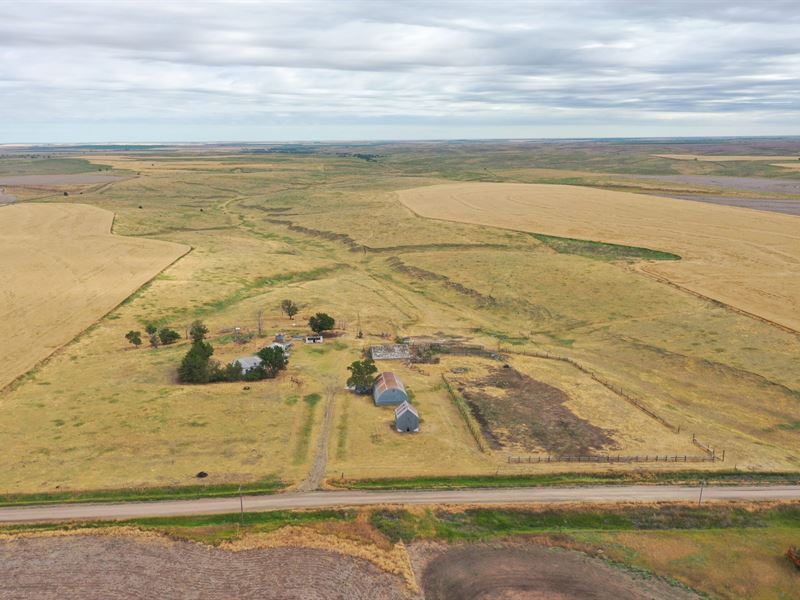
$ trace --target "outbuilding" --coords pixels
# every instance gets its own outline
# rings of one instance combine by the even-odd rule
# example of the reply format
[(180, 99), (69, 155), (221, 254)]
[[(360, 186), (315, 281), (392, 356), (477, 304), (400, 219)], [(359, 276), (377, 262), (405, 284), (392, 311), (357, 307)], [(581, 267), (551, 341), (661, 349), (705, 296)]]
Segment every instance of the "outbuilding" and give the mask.
[(395, 420), (396, 430), (399, 432), (419, 432), (419, 427), (420, 421), (418, 413), (408, 401), (404, 402), (395, 409)]
[(273, 342), (269, 347), (278, 349), (282, 350), (284, 354), (288, 356), (290, 349), (292, 346), (292, 342)]
[(231, 363), (233, 364), (238, 362), (242, 369), (242, 374), (247, 373), (251, 371), (261, 365), (263, 361), (260, 357), (256, 356), (240, 357)]
[(375, 404), (380, 406), (385, 405), (398, 405), (408, 401), (408, 395), (402, 382), (393, 372), (382, 372), (375, 380), (373, 387), (373, 396)]

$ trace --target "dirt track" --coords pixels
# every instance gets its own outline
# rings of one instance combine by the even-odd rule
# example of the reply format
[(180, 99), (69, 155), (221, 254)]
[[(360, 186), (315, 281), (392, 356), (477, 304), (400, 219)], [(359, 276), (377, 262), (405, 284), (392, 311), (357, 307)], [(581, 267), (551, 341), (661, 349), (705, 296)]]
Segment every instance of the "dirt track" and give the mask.
[[(489, 504), (656, 502), (669, 501), (698, 501), (698, 487), (633, 485), (629, 486), (552, 487), (443, 490), (389, 491), (376, 492), (354, 491), (324, 491), (243, 497), (244, 511), (322, 508), (387, 504)], [(0, 522), (88, 519), (120, 519), (142, 517), (222, 513), (238, 513), (240, 509), (239, 497), (187, 500), (93, 504), (74, 504), (0, 508)], [(721, 500), (759, 501), (766, 500), (800, 500), (800, 485), (790, 486), (743, 486), (705, 487), (703, 494), (704, 501)]]
[(390, 600), (404, 598), (404, 584), (399, 578), (385, 573), (367, 561), (321, 550), (292, 548), (265, 549), (230, 552), (196, 544), (159, 539), (141, 539), (123, 536), (67, 536), (22, 538), (0, 543), (0, 600), (56, 599), (111, 600), (121, 598), (268, 599), (367, 599)]
[(420, 545), (412, 548), (427, 600), (484, 600), (493, 599), (514, 600), (518, 599), (535, 600), (577, 600), (613, 598), (617, 600), (679, 600), (697, 598), (696, 595), (653, 579), (648, 580), (611, 567), (602, 561), (577, 552), (532, 544), (474, 544), (455, 547)]

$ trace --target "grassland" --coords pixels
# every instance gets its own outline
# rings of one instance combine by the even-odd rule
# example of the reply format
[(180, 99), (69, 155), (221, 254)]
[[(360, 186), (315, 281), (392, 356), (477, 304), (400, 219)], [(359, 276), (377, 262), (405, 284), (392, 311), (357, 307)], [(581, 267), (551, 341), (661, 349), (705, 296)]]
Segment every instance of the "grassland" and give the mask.
[(643, 247), (677, 254), (684, 259), (674, 263), (660, 262), (641, 267), (643, 271), (654, 274), (683, 287), (800, 331), (800, 291), (797, 258), (800, 254), (800, 237), (794, 217), (775, 214), (759, 215), (757, 220), (747, 211), (680, 200), (662, 199), (657, 203), (641, 195), (568, 186), (470, 183), (431, 186), (403, 191), (399, 195), (401, 203), (422, 216), (569, 237)]
[[(686, 163), (679, 171), (663, 168), (668, 161), (626, 148), (613, 171), (609, 156), (571, 148), (540, 155), (498, 148), (477, 151), (456, 145), (445, 148), (375, 148), (386, 157), (369, 162), (331, 152), (298, 155), (111, 153), (91, 159), (140, 176), (84, 191), (79, 201), (115, 212), (115, 234), (170, 242), (194, 249), (0, 398), (0, 435), (10, 450), (0, 457), (0, 490), (9, 495), (197, 485), (196, 472), (208, 471), (207, 486), (230, 486), (272, 478), (294, 487), (306, 478), (319, 441), (325, 402), (336, 389), (326, 475), (329, 480), (392, 477), (503, 476), (548, 475), (574, 470), (575, 465), (509, 465), (506, 457), (517, 449), (482, 451), (441, 382), (455, 367), (468, 367), (461, 385), (474, 385), (497, 360), (446, 355), (440, 364), (410, 368), (390, 363), (410, 387), (423, 420), (420, 435), (402, 436), (391, 430), (392, 410), (374, 407), (370, 399), (343, 392), (347, 365), (368, 346), (402, 336), (453, 336), (498, 352), (519, 371), (566, 392), (569, 411), (608, 431), (619, 453), (697, 454), (690, 434), (727, 451), (727, 460), (705, 469), (798, 470), (797, 418), (800, 342), (794, 335), (643, 276), (634, 269), (650, 250), (680, 253), (682, 261), (658, 261), (658, 268), (682, 266), (692, 255), (645, 240), (639, 242), (555, 232), (570, 240), (539, 239), (525, 232), (417, 217), (397, 201), (397, 191), (457, 179), (525, 180), (579, 179), (584, 183), (645, 185), (617, 173), (707, 173), (724, 167)], [(196, 317), (207, 322), (216, 358), (223, 362), (255, 352), (276, 332), (305, 333), (305, 319), (319, 310), (336, 316), (340, 335), (320, 347), (296, 346), (287, 373), (244, 390), (243, 384), (177, 385), (174, 374), (186, 343), (154, 350), (131, 348), (123, 334), (150, 321), (182, 331)], [(682, 430), (677, 434), (646, 416), (586, 374), (565, 363), (526, 356), (522, 352), (544, 352), (570, 358), (635, 397)], [(233, 327), (255, 334), (258, 312), (263, 312), (264, 336), (239, 345), (233, 338)], [(291, 322), (278, 310), (284, 297), (300, 303), (302, 312)], [(40, 192), (35, 205), (63, 202), (63, 194)], [(579, 238), (617, 243), (619, 247), (583, 245)], [(589, 466), (588, 474), (606, 472), (607, 465)], [(560, 151), (565, 170), (554, 169)]]

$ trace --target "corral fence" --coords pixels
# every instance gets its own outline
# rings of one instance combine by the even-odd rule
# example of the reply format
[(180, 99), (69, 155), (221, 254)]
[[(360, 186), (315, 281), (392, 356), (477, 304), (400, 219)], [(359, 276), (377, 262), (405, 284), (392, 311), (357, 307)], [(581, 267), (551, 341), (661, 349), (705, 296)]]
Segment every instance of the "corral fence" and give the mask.
[(444, 386), (465, 422), (477, 445), (481, 452), (488, 453), (490, 449), (479, 424), (478, 424), (464, 398), (459, 393), (455, 391), (447, 378), (442, 373), (442, 378)]
[(718, 460), (724, 461), (725, 457), (725, 450), (722, 450), (720, 457), (715, 448), (701, 442), (697, 439), (695, 434), (692, 434), (692, 443), (698, 447), (702, 450), (713, 460), (720, 459)]
[(689, 463), (712, 462), (724, 459), (724, 451), (722, 458), (706, 455), (702, 456), (698, 455), (589, 455), (585, 456), (575, 455), (554, 456), (550, 455), (508, 456), (508, 464), (528, 464), (551, 463), (640, 463)]

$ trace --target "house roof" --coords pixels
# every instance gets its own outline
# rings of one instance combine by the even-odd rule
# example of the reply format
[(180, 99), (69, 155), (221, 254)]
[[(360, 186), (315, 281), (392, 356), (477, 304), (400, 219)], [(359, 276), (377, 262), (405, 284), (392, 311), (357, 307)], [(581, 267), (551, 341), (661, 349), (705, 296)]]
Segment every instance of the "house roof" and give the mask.
[(257, 356), (248, 356), (235, 359), (232, 363), (239, 362), (243, 370), (246, 371), (253, 368), (258, 366), (263, 362), (261, 358)]
[(416, 410), (409, 402), (406, 401), (396, 407), (395, 412), (396, 419), (400, 417), (407, 412), (412, 413), (415, 417), (419, 418), (418, 412)]
[(375, 379), (374, 386), (375, 392), (379, 395), (390, 389), (398, 389), (405, 392), (405, 387), (398, 377), (393, 372), (383, 372)]

